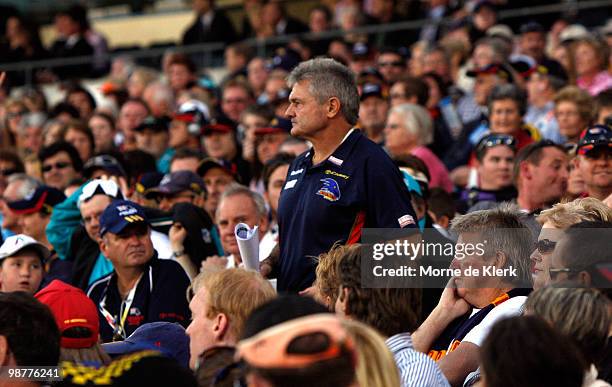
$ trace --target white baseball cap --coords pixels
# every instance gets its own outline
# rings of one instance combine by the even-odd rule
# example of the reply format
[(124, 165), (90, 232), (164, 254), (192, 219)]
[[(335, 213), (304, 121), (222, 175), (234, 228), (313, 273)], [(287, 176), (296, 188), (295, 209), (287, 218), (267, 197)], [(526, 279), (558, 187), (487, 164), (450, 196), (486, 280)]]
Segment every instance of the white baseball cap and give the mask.
[(15, 255), (25, 248), (30, 247), (36, 250), (40, 257), (43, 262), (49, 257), (50, 253), (47, 247), (42, 244), (31, 237), (24, 234), (19, 234), (8, 237), (0, 247), (0, 261), (5, 258), (10, 257)]

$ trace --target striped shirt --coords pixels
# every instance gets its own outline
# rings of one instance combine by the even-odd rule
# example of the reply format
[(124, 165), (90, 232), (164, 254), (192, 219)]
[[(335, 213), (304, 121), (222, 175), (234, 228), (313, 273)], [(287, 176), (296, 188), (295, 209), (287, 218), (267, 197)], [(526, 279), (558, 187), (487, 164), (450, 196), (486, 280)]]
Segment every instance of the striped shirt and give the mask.
[(390, 337), (386, 340), (386, 344), (392, 353), (397, 366), (400, 372), (401, 386), (406, 387), (450, 387), (449, 383), (435, 362), (430, 358), (424, 354), (414, 350), (411, 337), (409, 333), (401, 333)]

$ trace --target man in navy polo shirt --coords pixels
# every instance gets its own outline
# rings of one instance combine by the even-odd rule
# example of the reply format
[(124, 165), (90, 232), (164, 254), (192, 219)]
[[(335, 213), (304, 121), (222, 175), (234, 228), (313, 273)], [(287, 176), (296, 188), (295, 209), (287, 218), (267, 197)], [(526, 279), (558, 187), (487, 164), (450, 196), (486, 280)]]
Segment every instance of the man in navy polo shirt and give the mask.
[(142, 324), (157, 321), (177, 322), (184, 326), (188, 325), (190, 317), (186, 295), (186, 290), (190, 283), (188, 276), (178, 263), (170, 260), (158, 260), (149, 235), (151, 231), (143, 209), (135, 203), (123, 199), (111, 203), (100, 216), (100, 239), (99, 244), (101, 252), (113, 263), (114, 271), (110, 274), (93, 283), (86, 293), (97, 304), (100, 321), (100, 336), (104, 342), (123, 340)]
[(380, 147), (371, 141), (362, 132), (352, 127), (357, 123), (360, 101), (354, 76), (348, 68), (331, 59), (316, 59), (301, 63), (287, 78), (292, 89), (286, 116), (292, 120), (291, 135), (310, 141), (313, 145), (312, 149), (298, 157), (291, 165), (281, 194), (278, 214), (280, 249), (278, 269), (278, 291), (296, 292), (310, 287), (314, 281), (316, 264), (312, 257), (329, 250), (336, 241), (348, 244), (360, 242), (362, 228), (394, 228), (415, 227), (415, 213), (411, 206), (409, 194), (398, 169)]

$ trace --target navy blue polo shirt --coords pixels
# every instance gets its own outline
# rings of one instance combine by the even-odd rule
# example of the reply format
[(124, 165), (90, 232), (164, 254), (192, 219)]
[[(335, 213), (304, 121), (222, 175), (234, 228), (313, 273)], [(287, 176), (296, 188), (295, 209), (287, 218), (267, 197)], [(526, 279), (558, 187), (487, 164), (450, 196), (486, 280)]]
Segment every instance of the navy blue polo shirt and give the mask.
[[(159, 260), (156, 254), (146, 267), (142, 276), (136, 287), (133, 299), (123, 325), (127, 337), (142, 324), (159, 321), (176, 322), (185, 327), (189, 324), (191, 315), (186, 297), (186, 290), (190, 283), (189, 277), (181, 266), (177, 262), (170, 260)], [(114, 317), (116, 322), (121, 318), (120, 313), (121, 305), (123, 301), (118, 290), (116, 271), (93, 283), (88, 289), (87, 294), (97, 307), (100, 320), (100, 335), (103, 342), (112, 342), (114, 330), (103, 313), (103, 309), (107, 311)]]
[(330, 249), (335, 242), (346, 244), (360, 242), (362, 228), (388, 228), (415, 227), (416, 216), (410, 202), (410, 195), (403, 181), (400, 171), (381, 147), (370, 140), (358, 130), (353, 130), (328, 159), (317, 165), (312, 164), (313, 150), (300, 155), (290, 166), (280, 198), (278, 214), (280, 253), (279, 270), (277, 287), (279, 291), (297, 292), (311, 286), (315, 279), (316, 263), (312, 258)]

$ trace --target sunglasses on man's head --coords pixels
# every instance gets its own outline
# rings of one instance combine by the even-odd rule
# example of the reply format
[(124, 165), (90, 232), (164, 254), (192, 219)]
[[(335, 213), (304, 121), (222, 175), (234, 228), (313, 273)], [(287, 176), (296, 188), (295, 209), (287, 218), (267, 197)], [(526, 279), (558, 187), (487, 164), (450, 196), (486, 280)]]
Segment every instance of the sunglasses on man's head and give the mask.
[(68, 167), (71, 166), (71, 163), (65, 162), (57, 162), (59, 163), (43, 165), (42, 170), (43, 173), (49, 172), (53, 169), (63, 169)]

